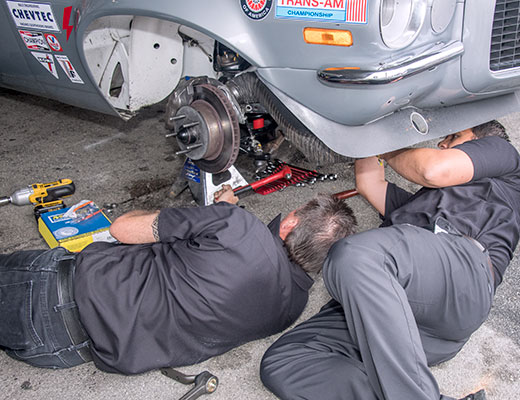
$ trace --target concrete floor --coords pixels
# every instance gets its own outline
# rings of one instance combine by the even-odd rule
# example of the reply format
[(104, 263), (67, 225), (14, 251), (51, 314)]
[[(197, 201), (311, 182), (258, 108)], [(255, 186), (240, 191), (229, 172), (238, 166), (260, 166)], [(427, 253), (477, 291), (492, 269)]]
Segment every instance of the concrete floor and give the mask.
[[(66, 201), (69, 206), (82, 199), (94, 200), (98, 205), (116, 203), (112, 218), (132, 209), (195, 204), (188, 190), (175, 199), (168, 198), (170, 185), (178, 175), (184, 159), (174, 155), (175, 146), (164, 137), (163, 114), (160, 106), (150, 108), (128, 122), (40, 98), (0, 89), (0, 195), (9, 195), (14, 191), (35, 182), (49, 182), (61, 178), (70, 178), (76, 183), (76, 194)], [(518, 287), (520, 272), (519, 258), (515, 257), (496, 296), (495, 304), (488, 320), (473, 336), (461, 352), (452, 360), (433, 369), (443, 394), (460, 397), (485, 385), (490, 400), (516, 400), (520, 391), (520, 291)], [(190, 388), (171, 380), (156, 371), (130, 377), (104, 373), (96, 369), (92, 363), (67, 370), (54, 371), (34, 368), (13, 360), (0, 351), (0, 399), (56, 399), (64, 397), (80, 400), (107, 399), (177, 399)], [(192, 375), (207, 369), (219, 377), (220, 384), (212, 399), (243, 399), (266, 400), (276, 398), (261, 385), (258, 373), (259, 362), (265, 350), (277, 338), (275, 336), (249, 343), (204, 363), (180, 369)], [(351, 165), (339, 164), (332, 167), (322, 168), (320, 172), (338, 174), (339, 180), (322, 182), (312, 186), (288, 188), (284, 191), (265, 196), (253, 195), (241, 200), (242, 204), (266, 223), (280, 212), (285, 214), (319, 192), (337, 192), (354, 187)], [(20, 207), (10, 206), (0, 207), (0, 254), (22, 249), (47, 248), (46, 244), (38, 234), (31, 206)], [(378, 225), (378, 215), (359, 197), (347, 201), (355, 209), (361, 231)], [(329, 298), (322, 281), (318, 280), (311, 290), (310, 302), (298, 322), (311, 317)], [(520, 114), (514, 114), (500, 120), (509, 128), (515, 146), (520, 149)], [(283, 144), (280, 154), (285, 160), (303, 167), (309, 167), (289, 145)], [(252, 161), (242, 156), (238, 163), (240, 171), (248, 181), (252, 176)], [(403, 184), (401, 179), (390, 173), (390, 179)]]

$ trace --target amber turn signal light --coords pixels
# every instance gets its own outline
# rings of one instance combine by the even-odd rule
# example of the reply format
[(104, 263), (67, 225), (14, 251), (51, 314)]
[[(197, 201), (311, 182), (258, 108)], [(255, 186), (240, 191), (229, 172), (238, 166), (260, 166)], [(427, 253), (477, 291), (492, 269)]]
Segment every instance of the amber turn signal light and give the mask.
[(304, 29), (303, 34), (305, 42), (311, 44), (329, 45), (342, 46), (351, 46), (353, 43), (352, 35), (350, 31), (329, 29), (313, 28), (308, 27)]

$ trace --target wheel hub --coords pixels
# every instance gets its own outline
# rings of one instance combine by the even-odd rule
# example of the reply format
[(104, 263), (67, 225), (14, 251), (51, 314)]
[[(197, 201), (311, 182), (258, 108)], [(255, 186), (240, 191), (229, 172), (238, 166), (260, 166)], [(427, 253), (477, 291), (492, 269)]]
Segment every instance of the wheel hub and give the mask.
[(184, 154), (195, 162), (197, 166), (203, 170), (212, 173), (217, 173), (225, 171), (231, 167), (236, 160), (238, 154), (240, 138), (240, 132), (237, 118), (231, 103), (224, 93), (215, 86), (207, 83), (195, 84), (185, 87), (182, 94), (176, 94), (177, 98), (186, 98), (185, 104), (177, 108), (174, 116), (170, 117), (173, 127), (173, 131), (180, 149), (176, 154)]

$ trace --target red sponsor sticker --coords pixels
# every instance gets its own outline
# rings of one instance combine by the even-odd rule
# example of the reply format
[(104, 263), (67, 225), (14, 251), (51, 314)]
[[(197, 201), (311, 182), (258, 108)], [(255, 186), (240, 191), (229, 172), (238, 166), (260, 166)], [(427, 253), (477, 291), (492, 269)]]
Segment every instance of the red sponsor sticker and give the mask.
[(246, 0), (246, 3), (250, 10), (254, 12), (258, 12), (265, 8), (267, 0)]
[(71, 34), (74, 28), (74, 26), (73, 21), (71, 25), (72, 6), (69, 6), (64, 8), (63, 21), (62, 27), (67, 33), (66, 40), (68, 41)]
[(272, 7), (272, 0), (241, 0), (241, 7), (244, 13), (250, 18), (255, 20), (259, 20), (265, 18), (269, 12)]
[(47, 41), (47, 42), (51, 49), (57, 52), (62, 52), (63, 50), (60, 43), (59, 42), (55, 35), (51, 34), (47, 34), (45, 33), (44, 35)]
[(23, 30), (19, 30), (19, 33), (24, 43), (28, 49), (33, 50), (39, 50), (50, 51), (49, 46), (45, 40), (44, 35), (40, 32), (35, 32)]

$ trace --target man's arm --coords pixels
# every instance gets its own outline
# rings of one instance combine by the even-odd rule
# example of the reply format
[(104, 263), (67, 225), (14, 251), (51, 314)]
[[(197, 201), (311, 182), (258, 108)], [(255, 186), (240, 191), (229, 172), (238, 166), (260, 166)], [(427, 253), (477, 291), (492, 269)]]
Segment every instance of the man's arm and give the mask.
[(122, 215), (115, 220), (110, 227), (110, 234), (116, 239), (122, 243), (129, 244), (153, 243), (158, 241), (157, 232), (157, 226), (154, 226), (157, 222), (159, 211), (154, 211), (134, 210)]
[(433, 188), (437, 188), (457, 185), (467, 183), (473, 178), (474, 168), (472, 160), (464, 151), (455, 148), (447, 149), (417, 148), (412, 149), (402, 149), (387, 153), (381, 156), (397, 173), (410, 181), (423, 186)]
[(383, 216), (385, 212), (385, 206), (386, 192), (388, 183), (385, 179), (384, 168), (376, 157), (371, 157), (363, 159), (357, 159), (355, 162), (355, 168), (356, 190)]

